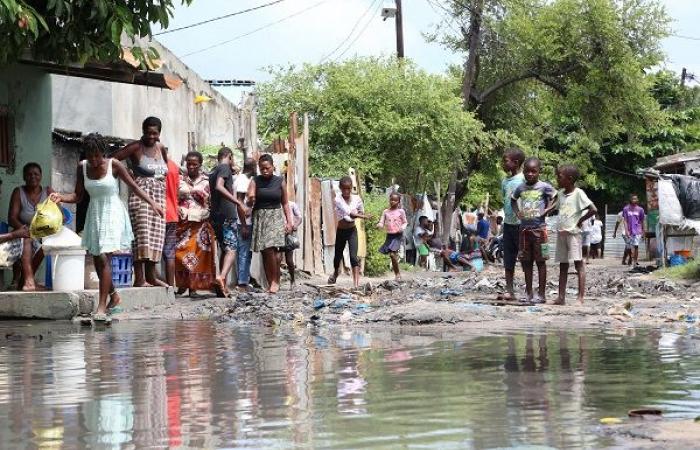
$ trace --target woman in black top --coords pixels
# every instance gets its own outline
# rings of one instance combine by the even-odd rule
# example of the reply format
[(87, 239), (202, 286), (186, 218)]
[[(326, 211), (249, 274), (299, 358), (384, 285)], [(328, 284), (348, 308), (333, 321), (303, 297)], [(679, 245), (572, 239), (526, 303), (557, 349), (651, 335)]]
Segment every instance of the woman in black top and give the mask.
[(282, 177), (274, 176), (274, 166), (272, 156), (264, 153), (259, 159), (258, 166), (260, 174), (251, 180), (248, 191), (248, 205), (253, 207), (253, 222), (252, 251), (262, 253), (264, 271), (269, 284), (269, 293), (275, 293), (279, 291), (281, 256), (280, 249), (285, 246), (285, 236), (292, 231), (292, 220), (288, 202), (286, 189)]

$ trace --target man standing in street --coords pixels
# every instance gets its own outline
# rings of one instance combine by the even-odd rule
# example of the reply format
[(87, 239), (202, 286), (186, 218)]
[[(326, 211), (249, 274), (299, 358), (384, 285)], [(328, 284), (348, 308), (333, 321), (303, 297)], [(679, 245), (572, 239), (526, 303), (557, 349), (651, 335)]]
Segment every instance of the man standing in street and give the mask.
[(634, 266), (638, 266), (638, 248), (645, 234), (645, 211), (639, 204), (638, 196), (635, 194), (630, 195), (630, 202), (623, 210), (623, 216), (627, 229), (629, 243), (631, 247), (631, 258)]

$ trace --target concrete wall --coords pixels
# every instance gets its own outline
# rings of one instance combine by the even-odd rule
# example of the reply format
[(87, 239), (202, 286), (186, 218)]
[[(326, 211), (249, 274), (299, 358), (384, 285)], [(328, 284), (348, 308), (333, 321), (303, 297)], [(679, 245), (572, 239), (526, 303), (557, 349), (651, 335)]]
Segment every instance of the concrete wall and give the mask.
[[(188, 132), (193, 132), (196, 145), (217, 145), (223, 142), (232, 147), (240, 136), (250, 138), (250, 132), (245, 125), (246, 120), (237, 107), (220, 93), (212, 88), (197, 74), (180, 61), (168, 50), (157, 43), (152, 43), (158, 50), (164, 65), (161, 71), (178, 75), (184, 82), (180, 88), (174, 91), (163, 89), (53, 75), (53, 127), (79, 131), (86, 133), (96, 131), (106, 135), (135, 139), (141, 137), (141, 124), (144, 118), (150, 115), (158, 116), (163, 122), (161, 140), (178, 159), (188, 151)], [(205, 94), (213, 99), (209, 103), (194, 105), (194, 99), (197, 94)]]
[(50, 184), (52, 167), (51, 162), (52, 149), (51, 136), (52, 125), (51, 118), (51, 82), (50, 77), (40, 70), (32, 67), (16, 65), (0, 69), (0, 104), (8, 105), (14, 116), (14, 140), (16, 156), (16, 161), (14, 173), (10, 173), (4, 168), (0, 168), (0, 176), (3, 180), (2, 193), (0, 197), (0, 220), (6, 221), (10, 196), (13, 189), (23, 184), (22, 175), (22, 167), (28, 162), (37, 162), (43, 167), (43, 185)]

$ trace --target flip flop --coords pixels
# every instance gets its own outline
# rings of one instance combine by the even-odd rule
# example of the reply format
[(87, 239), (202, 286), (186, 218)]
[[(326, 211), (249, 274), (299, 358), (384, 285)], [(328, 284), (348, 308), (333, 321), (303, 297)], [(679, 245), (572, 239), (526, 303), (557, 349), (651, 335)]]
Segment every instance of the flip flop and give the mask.
[(104, 313), (93, 313), (91, 317), (94, 323), (102, 323), (107, 324), (111, 323), (111, 317)]
[(108, 315), (112, 315), (122, 313), (124, 312), (124, 309), (120, 306), (118, 305), (107, 309), (107, 313)]

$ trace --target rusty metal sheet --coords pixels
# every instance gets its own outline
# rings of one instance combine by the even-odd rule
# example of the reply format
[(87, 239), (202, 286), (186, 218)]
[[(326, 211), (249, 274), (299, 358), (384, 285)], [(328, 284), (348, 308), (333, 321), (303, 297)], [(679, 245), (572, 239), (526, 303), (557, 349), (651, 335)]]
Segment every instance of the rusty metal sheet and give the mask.
[[(321, 212), (321, 180), (313, 177), (310, 181), (309, 202), (308, 201), (310, 223), (309, 230), (311, 236), (305, 249), (305, 260), (313, 263), (313, 272), (319, 274), (324, 273), (323, 256), (323, 239), (321, 223), (322, 219)], [(310, 256), (307, 257), (307, 250), (310, 250)]]
[(334, 197), (332, 183), (330, 180), (326, 180), (321, 183), (321, 197), (323, 241), (324, 246), (331, 246), (335, 244), (336, 238), (336, 225), (335, 214)]

